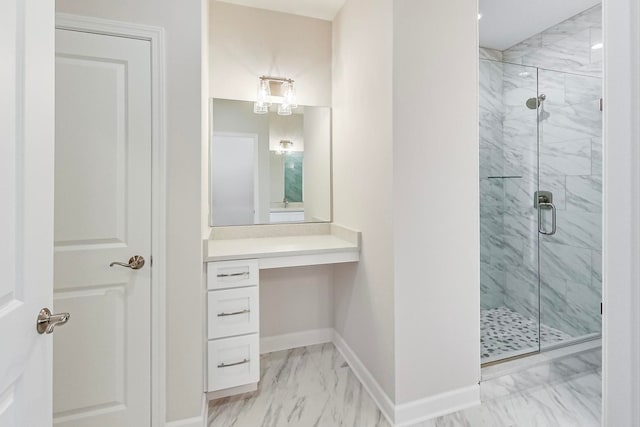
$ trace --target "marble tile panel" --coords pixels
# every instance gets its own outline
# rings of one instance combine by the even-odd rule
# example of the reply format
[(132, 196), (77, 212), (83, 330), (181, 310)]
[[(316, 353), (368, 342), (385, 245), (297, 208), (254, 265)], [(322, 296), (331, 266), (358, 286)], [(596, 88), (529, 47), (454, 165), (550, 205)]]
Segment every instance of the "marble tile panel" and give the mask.
[(516, 210), (519, 212), (525, 211), (533, 207), (534, 194), (538, 187), (537, 182), (537, 176), (534, 174), (523, 175), (521, 178), (514, 178), (506, 179), (504, 185), (504, 204), (506, 212)]
[(533, 65), (547, 69), (563, 71), (569, 71), (574, 70), (578, 67), (589, 64), (591, 51), (590, 42), (590, 29), (586, 29), (562, 39), (552, 44), (547, 45), (542, 48), (533, 50), (528, 52), (523, 56), (522, 63), (528, 65)]
[(522, 57), (526, 55), (532, 51), (538, 49), (542, 46), (542, 34), (537, 34), (503, 51), (503, 61), (513, 63), (520, 63)]
[(533, 207), (516, 210), (517, 209), (508, 209), (504, 215), (504, 234), (505, 238), (512, 237), (519, 237), (525, 240), (530, 240), (537, 237), (538, 228), (537, 223), (537, 211)]
[(505, 270), (505, 305), (512, 310), (528, 318), (537, 318), (539, 310), (538, 293), (538, 276), (537, 269), (529, 268), (525, 266), (518, 268)]
[(560, 330), (571, 336), (576, 336), (575, 330), (567, 322), (565, 310), (567, 303), (567, 281), (563, 279), (548, 276), (542, 272), (540, 283), (540, 321), (552, 327)]
[(541, 272), (545, 277), (551, 277), (584, 283), (589, 283), (591, 279), (591, 250), (542, 241), (541, 246), (540, 262)]
[(589, 175), (591, 172), (591, 139), (581, 139), (557, 143), (549, 143), (541, 144), (540, 149), (540, 173), (542, 176), (549, 175)]
[(544, 105), (545, 109), (550, 111), (556, 108), (566, 106), (566, 86), (565, 81), (567, 73), (551, 71), (540, 69), (538, 72), (538, 92), (545, 95)]
[(479, 150), (480, 165), (479, 166), (480, 177), (499, 176), (503, 176), (504, 164), (503, 150), (499, 149), (479, 148)]
[(488, 263), (481, 263), (480, 286), (481, 284), (481, 304), (482, 308), (487, 309), (499, 307), (504, 305), (504, 295), (505, 273), (501, 270)]
[[(553, 195), (553, 201), (558, 210), (564, 210), (567, 208), (566, 203), (566, 175), (541, 175), (539, 179), (540, 183), (539, 188), (544, 191), (551, 191)], [(533, 196), (531, 202), (533, 204)]]
[(501, 61), (503, 60), (502, 55), (502, 51), (497, 50), (495, 49), (480, 47), (479, 50), (480, 59), (484, 59), (497, 61)]
[(592, 163), (591, 174), (595, 176), (602, 176), (603, 170), (602, 166), (603, 162), (602, 138), (591, 138), (591, 149)]
[(502, 208), (504, 205), (504, 179), (500, 178), (480, 178), (480, 203), (482, 207), (497, 207)]
[(590, 77), (572, 74), (562, 73), (544, 72), (541, 77), (544, 78), (552, 74), (563, 74), (565, 89), (565, 102), (570, 105), (577, 104), (589, 103), (592, 105), (594, 101), (599, 102), (599, 100), (602, 96), (602, 81), (600, 78)]
[(567, 211), (575, 211), (596, 213), (600, 215), (602, 211), (602, 180), (601, 176), (596, 176), (589, 175), (585, 176), (570, 176), (566, 177), (566, 197)]
[(602, 287), (602, 254), (601, 250), (591, 250), (591, 267), (592, 277), (591, 284), (593, 288), (601, 291)]
[(595, 101), (570, 105), (565, 105), (561, 107), (546, 107), (544, 112), (548, 113), (547, 118), (541, 123), (540, 130), (540, 145), (543, 146), (547, 144), (577, 140), (594, 138), (598, 138), (602, 136), (602, 115), (599, 109), (599, 103)]
[(503, 236), (503, 263), (505, 269), (511, 269), (520, 267), (524, 265), (525, 254), (525, 246), (529, 243), (526, 239), (516, 236)]
[(502, 131), (502, 123), (491, 119), (487, 121), (483, 119), (481, 110), (480, 126), (479, 124), (480, 132), (479, 145), (480, 149), (485, 149), (501, 151), (504, 145)]
[[(599, 48), (595, 49), (593, 47), (603, 42), (602, 29), (599, 27), (594, 27), (590, 29), (591, 33), (591, 37), (590, 43), (592, 47), (591, 54), (591, 64), (597, 65), (602, 68), (603, 56), (603, 48)], [(599, 73), (598, 76), (602, 76)]]
[[(602, 217), (600, 213), (592, 213), (573, 211), (557, 211), (557, 231), (555, 235), (551, 236), (541, 236), (541, 242), (555, 243), (581, 248), (600, 250), (602, 246)], [(551, 225), (551, 210), (543, 210), (542, 217), (545, 229), (550, 229)]]

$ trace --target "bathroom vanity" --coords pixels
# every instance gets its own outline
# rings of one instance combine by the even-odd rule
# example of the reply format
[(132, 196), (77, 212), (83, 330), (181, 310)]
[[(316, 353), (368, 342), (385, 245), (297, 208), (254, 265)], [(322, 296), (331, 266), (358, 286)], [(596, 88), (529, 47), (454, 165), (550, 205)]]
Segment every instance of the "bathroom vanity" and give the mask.
[(207, 289), (207, 358), (205, 391), (210, 399), (218, 398), (255, 390), (260, 376), (260, 271), (268, 269), (354, 262), (360, 261), (360, 233), (335, 224), (320, 223), (316, 224), (293, 224), (214, 228), (212, 238), (204, 241), (204, 261)]

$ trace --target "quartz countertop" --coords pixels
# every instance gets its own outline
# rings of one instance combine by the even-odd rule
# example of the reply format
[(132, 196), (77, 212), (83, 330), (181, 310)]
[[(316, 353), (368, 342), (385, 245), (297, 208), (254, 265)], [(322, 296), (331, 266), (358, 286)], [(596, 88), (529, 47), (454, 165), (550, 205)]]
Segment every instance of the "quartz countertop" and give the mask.
[[(225, 234), (226, 239), (209, 239), (204, 241), (204, 262), (244, 259), (257, 259), (318, 256), (332, 256), (326, 261), (342, 262), (357, 261), (359, 257), (360, 245), (360, 233), (334, 224), (326, 224), (329, 226), (323, 229), (324, 233), (318, 234), (292, 235), (279, 235), (279, 229), (284, 234), (289, 234), (285, 224), (282, 228), (274, 227), (270, 233), (260, 232), (260, 237), (251, 237), (251, 233), (239, 231), (238, 235), (242, 238), (229, 238), (229, 233)], [(324, 263), (316, 260), (308, 265)], [(340, 261), (340, 255), (345, 255), (344, 261)], [(305, 265), (298, 262), (294, 265)]]

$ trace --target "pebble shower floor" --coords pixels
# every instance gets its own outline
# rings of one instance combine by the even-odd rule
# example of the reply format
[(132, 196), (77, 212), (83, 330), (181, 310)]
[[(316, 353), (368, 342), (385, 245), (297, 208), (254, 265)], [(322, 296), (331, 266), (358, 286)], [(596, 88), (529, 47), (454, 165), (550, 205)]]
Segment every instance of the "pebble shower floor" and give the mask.
[[(530, 319), (506, 307), (481, 309), (481, 355), (483, 363), (510, 357), (538, 350), (538, 324), (537, 320)], [(559, 343), (571, 338), (571, 336), (557, 329), (541, 324), (540, 329), (540, 337), (545, 345)]]

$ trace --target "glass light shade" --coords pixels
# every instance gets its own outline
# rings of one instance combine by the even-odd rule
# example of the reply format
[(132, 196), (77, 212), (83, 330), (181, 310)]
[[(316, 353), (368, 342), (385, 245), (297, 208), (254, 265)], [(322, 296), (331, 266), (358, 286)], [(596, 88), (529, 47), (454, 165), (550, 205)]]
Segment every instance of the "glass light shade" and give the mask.
[(254, 113), (257, 114), (264, 114), (268, 113), (269, 109), (268, 105), (266, 103), (256, 102), (254, 104)]
[(288, 104), (292, 108), (296, 108), (298, 107), (297, 103), (297, 99), (295, 87), (293, 82), (284, 82), (283, 85), (283, 90), (284, 102)]
[(263, 104), (268, 106), (271, 94), (270, 90), (269, 81), (261, 79), (259, 83), (256, 100), (256, 104), (257, 103)]
[(289, 104), (283, 103), (278, 106), (278, 109), (277, 114), (283, 116), (287, 116), (292, 114), (291, 106)]

